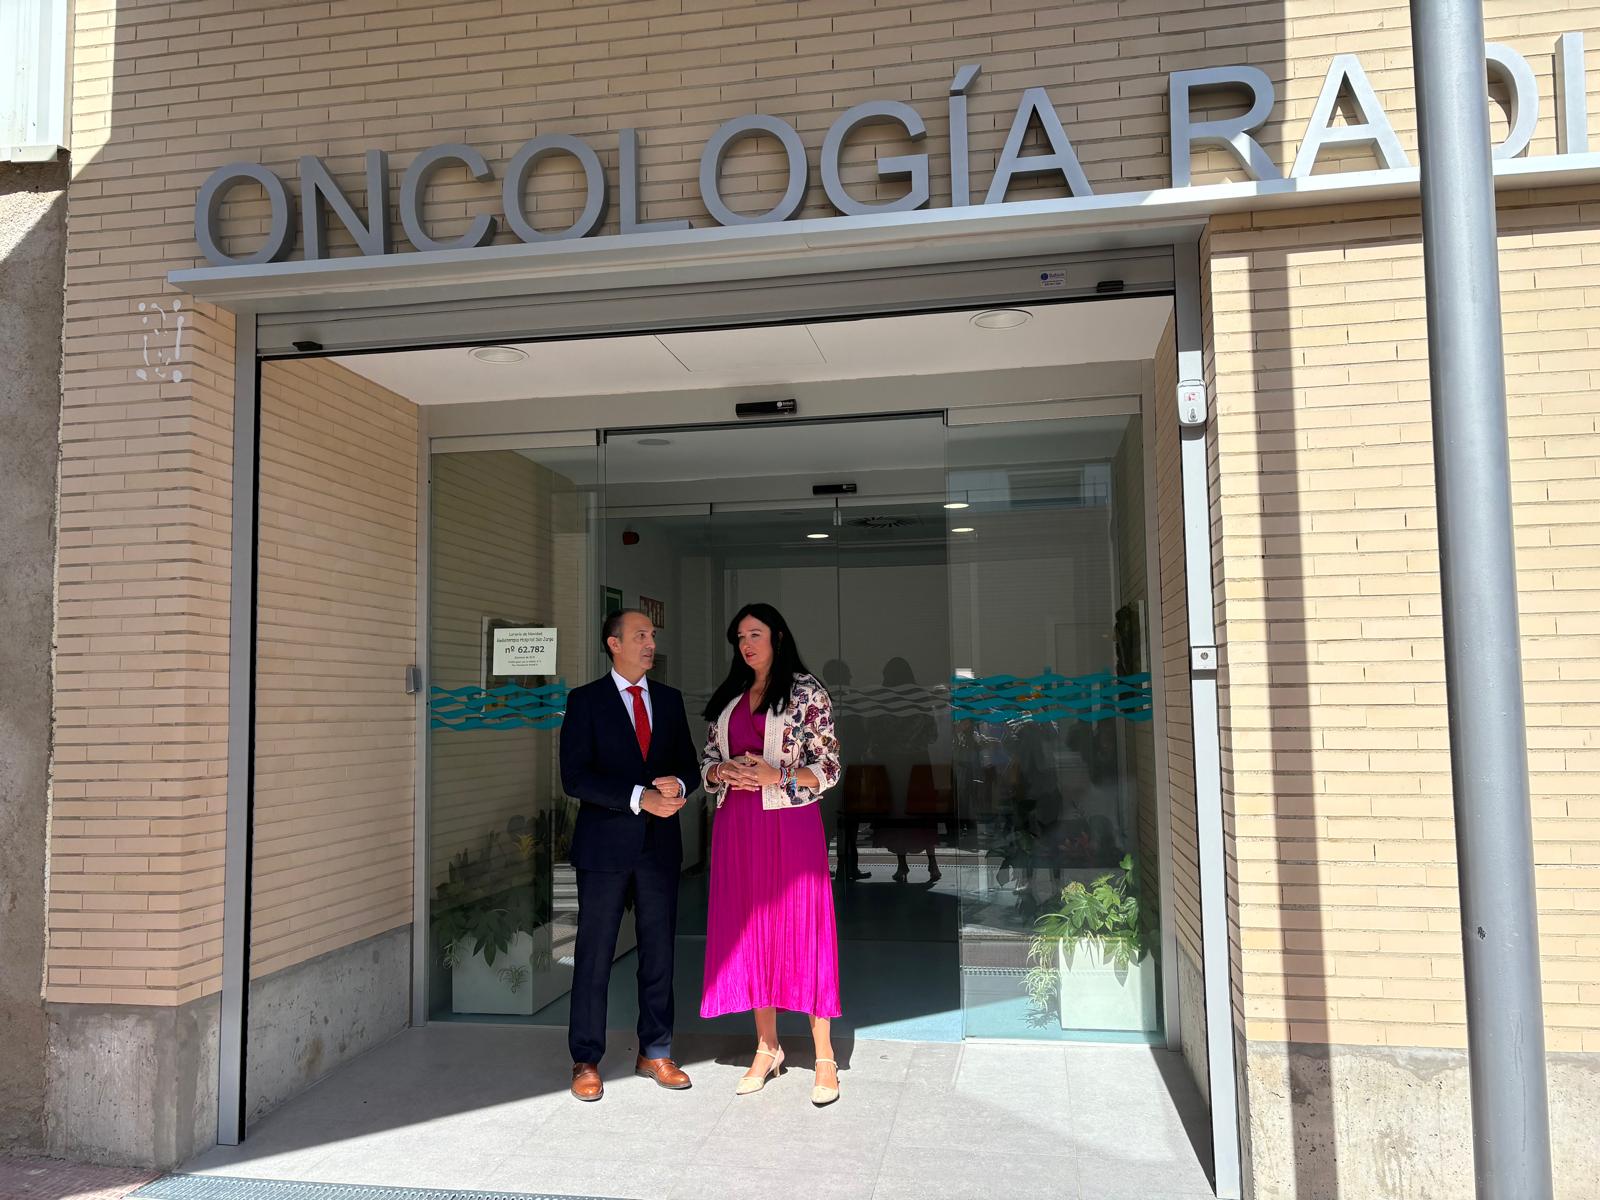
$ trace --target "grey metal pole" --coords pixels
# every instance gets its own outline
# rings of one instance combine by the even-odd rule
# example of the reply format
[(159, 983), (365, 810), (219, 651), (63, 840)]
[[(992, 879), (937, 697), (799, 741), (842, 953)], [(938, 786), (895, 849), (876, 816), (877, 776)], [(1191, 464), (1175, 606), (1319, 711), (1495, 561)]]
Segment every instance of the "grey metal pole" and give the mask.
[(1494, 199), (1481, 0), (1410, 0), (1418, 120), (1431, 391), (1446, 671), (1462, 929), (1477, 1194), (1483, 1200), (1549, 1200), (1553, 1189), (1514, 549)]

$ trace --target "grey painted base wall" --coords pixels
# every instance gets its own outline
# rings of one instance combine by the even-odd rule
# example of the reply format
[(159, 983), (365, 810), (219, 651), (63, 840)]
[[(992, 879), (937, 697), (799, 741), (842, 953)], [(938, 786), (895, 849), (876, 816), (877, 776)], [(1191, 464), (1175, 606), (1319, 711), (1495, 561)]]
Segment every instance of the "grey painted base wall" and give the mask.
[(0, 1059), (0, 1153), (40, 1151), (45, 1145), (47, 1022), (42, 996), (45, 944), (45, 870), (52, 699), (51, 662), (61, 387), (66, 163), (0, 165), (0, 613), (4, 613), (4, 637), (0, 639), (0, 861)]
[[(219, 999), (212, 996), (178, 1008), (61, 1004), (48, 1006), (48, 1098), (45, 1115), (45, 1149), (54, 1157), (97, 1163), (169, 1169), (216, 1143)], [(341, 1065), (405, 1028), (409, 1018), (410, 930), (408, 925), (255, 981), (251, 987), (247, 1079), (247, 1120), (258, 1118)]]
[[(1246, 1050), (1249, 1137), (1248, 1195), (1257, 1200), (1433, 1200), (1474, 1195), (1474, 1186), (1468, 1069), (1465, 1052), (1385, 1047), (1317, 1046), (1251, 1043)], [(1554, 1054), (1548, 1057), (1555, 1187), (1557, 1200), (1594, 1200), (1600, 1190), (1600, 1054)]]
[(246, 1097), (247, 1122), (256, 1120), (345, 1062), (402, 1031), (409, 1023), (411, 929), (408, 925), (296, 965), (254, 982), (251, 986)]
[(48, 1006), (49, 1026), (47, 1148), (51, 1156), (95, 1163), (166, 1168), (215, 1143), (216, 1114), (218, 998), (213, 995), (180, 1007), (56, 1004)]

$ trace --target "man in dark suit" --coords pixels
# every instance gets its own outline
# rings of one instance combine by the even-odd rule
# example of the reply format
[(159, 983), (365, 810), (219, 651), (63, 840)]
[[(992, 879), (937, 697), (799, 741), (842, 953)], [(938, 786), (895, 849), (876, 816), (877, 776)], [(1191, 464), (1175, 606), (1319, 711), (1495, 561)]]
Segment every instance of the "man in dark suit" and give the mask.
[(637, 938), (638, 1025), (639, 1051), (634, 1072), (672, 1090), (688, 1088), (691, 1081), (670, 1057), (674, 1016), (673, 968), (678, 890), (682, 853), (679, 813), (688, 791), (700, 784), (698, 761), (680, 692), (663, 684), (650, 685), (645, 677), (655, 658), (655, 629), (646, 614), (625, 609), (608, 617), (601, 633), (613, 667), (607, 675), (570, 692), (560, 735), (561, 776), (565, 793), (581, 801), (570, 856), (577, 878), (579, 905), (568, 1043), (574, 1063), (572, 1092), (579, 1100), (596, 1101), (604, 1094), (598, 1065), (605, 1050), (609, 980), (622, 918), (629, 897), (633, 900)]

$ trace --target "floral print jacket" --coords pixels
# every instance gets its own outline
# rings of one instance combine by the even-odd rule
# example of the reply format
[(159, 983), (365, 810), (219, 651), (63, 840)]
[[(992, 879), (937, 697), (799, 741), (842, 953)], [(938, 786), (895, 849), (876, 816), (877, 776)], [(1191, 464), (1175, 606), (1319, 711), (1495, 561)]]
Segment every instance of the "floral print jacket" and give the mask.
[[(780, 783), (762, 786), (762, 808), (768, 810), (802, 806), (818, 802), (825, 791), (838, 783), (841, 773), (839, 745), (835, 733), (831, 699), (822, 684), (810, 674), (796, 675), (788, 700), (779, 714), (767, 714), (762, 757), (775, 766), (813, 770), (822, 786), (814, 790), (797, 784), (786, 790)], [(728, 785), (713, 783), (705, 778), (713, 766), (728, 759), (730, 720), (738, 704), (747, 702), (743, 693), (728, 704), (709, 731), (707, 746), (701, 760), (701, 774), (707, 794), (714, 798), (719, 809), (728, 794)]]

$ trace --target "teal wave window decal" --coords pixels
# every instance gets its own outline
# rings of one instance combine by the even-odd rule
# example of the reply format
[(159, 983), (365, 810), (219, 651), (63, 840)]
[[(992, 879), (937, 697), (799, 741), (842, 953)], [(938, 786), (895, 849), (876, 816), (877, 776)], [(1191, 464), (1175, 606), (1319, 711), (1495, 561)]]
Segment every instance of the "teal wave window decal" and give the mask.
[(436, 687), (430, 688), (430, 727), (434, 729), (467, 730), (549, 729), (559, 727), (563, 718), (568, 690), (564, 680), (537, 688), (509, 684), (492, 689), (473, 687), (450, 689)]
[(951, 681), (950, 701), (953, 720), (1000, 723), (1022, 720), (1036, 722), (1080, 720), (1092, 723), (1117, 718), (1141, 722), (1152, 720), (1151, 673), (1120, 675), (1107, 672), (1069, 678), (1046, 669), (1044, 673), (1027, 679), (1003, 674), (979, 678), (954, 677)]

